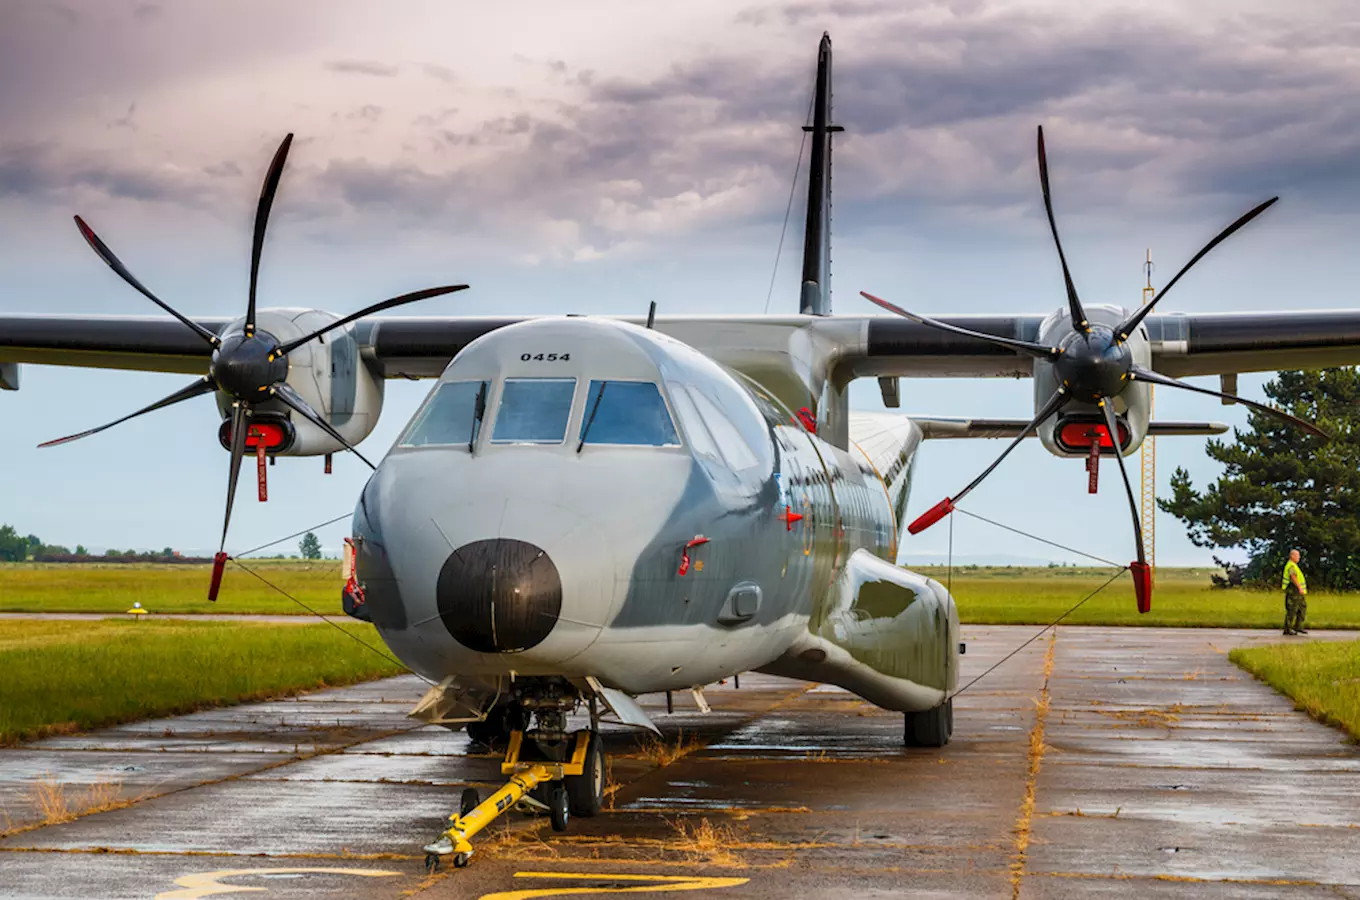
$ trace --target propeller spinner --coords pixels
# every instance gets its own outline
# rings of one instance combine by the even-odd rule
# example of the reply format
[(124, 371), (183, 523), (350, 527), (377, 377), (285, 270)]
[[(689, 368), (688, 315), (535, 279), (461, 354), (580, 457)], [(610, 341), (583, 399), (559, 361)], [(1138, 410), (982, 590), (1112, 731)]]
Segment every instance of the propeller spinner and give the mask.
[(44, 443), (40, 447), (55, 446), (90, 436), (133, 418), (205, 394), (220, 392), (231, 398), (230, 467), (221, 544), (215, 558), (208, 599), (216, 600), (227, 556), (225, 546), (239, 474), (254, 406), (268, 400), (278, 400), (319, 428), (371, 467), (375, 467), (287, 383), (289, 352), (330, 331), (371, 314), (397, 306), (466, 289), (466, 284), (441, 286), (401, 295), (372, 305), (286, 343), (256, 328), (258, 276), (268, 219), (293, 137), (289, 133), (279, 146), (267, 171), (255, 217), (247, 311), (240, 330), (218, 335), (173, 309), (139, 282), (81, 216), (74, 216), (78, 228), (95, 253), (123, 280), (197, 334), (214, 350), (207, 375), (161, 400), (105, 425)]
[(1113, 401), (1131, 382), (1141, 381), (1232, 400), (1265, 414), (1272, 415), (1325, 440), (1329, 437), (1313, 424), (1261, 403), (1188, 384), (1137, 365), (1127, 340), (1166, 293), (1203, 256), (1278, 200), (1276, 196), (1251, 209), (1206, 244), (1151, 300), (1113, 327), (1090, 322), (1080, 301), (1063, 252), (1053, 210), (1042, 125), (1037, 131), (1037, 156), (1044, 206), (1063, 272), (1072, 329), (1053, 346), (977, 332), (915, 314), (864, 291), (864, 298), (891, 312), (927, 326), (1007, 348), (1051, 363), (1060, 386), (1025, 428), (981, 474), (959, 492), (932, 507), (908, 526), (909, 533), (918, 534), (953, 511), (956, 503), (976, 487), (1032, 432), (1071, 401), (1093, 403), (1101, 409), (1127, 494), (1136, 540), (1137, 559), (1128, 566), (1133, 576), (1139, 612), (1150, 611), (1153, 575), (1144, 553), (1139, 511), (1118, 442), (1119, 431)]

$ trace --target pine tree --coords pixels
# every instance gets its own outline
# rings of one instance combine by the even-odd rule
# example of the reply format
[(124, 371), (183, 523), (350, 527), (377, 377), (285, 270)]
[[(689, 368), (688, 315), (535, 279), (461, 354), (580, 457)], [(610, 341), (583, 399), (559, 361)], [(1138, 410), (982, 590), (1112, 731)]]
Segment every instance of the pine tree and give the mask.
[(1160, 508), (1186, 523), (1191, 542), (1200, 547), (1241, 547), (1252, 557), (1245, 577), (1278, 588), (1280, 574), (1290, 549), (1299, 549), (1310, 585), (1347, 589), (1360, 588), (1360, 371), (1353, 367), (1308, 372), (1286, 371), (1265, 385), (1265, 393), (1282, 410), (1316, 423), (1333, 438), (1328, 443), (1272, 417), (1250, 412), (1248, 430), (1235, 429), (1233, 441), (1212, 439), (1207, 442), (1207, 455), (1224, 465), (1223, 475), (1201, 492), (1194, 489), (1187, 471), (1179, 467), (1171, 478), (1172, 498), (1157, 501)]
[(19, 535), (12, 525), (0, 525), (0, 561), (22, 562), (27, 558), (29, 547), (27, 539)]
[(303, 558), (310, 560), (318, 560), (322, 558), (321, 546), (319, 540), (314, 533), (309, 531), (304, 536), (300, 542), (299, 549)]

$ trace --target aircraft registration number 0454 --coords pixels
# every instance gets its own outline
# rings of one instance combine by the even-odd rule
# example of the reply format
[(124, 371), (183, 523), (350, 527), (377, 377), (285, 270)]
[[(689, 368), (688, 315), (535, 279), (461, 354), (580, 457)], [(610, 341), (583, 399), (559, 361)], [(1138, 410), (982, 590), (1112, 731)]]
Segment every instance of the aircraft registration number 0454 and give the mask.
[(570, 353), (539, 353), (535, 354), (527, 353), (522, 353), (520, 359), (525, 362), (532, 361), (545, 361), (547, 362), (570, 361)]

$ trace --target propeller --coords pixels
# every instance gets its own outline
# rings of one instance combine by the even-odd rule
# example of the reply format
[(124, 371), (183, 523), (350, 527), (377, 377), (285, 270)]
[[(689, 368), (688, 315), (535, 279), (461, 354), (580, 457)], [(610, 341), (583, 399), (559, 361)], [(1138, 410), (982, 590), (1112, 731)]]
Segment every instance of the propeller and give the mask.
[(258, 277), (268, 221), (294, 135), (289, 134), (281, 141), (266, 174), (255, 215), (247, 310), (240, 329), (219, 335), (181, 314), (146, 288), (81, 217), (75, 216), (76, 225), (95, 253), (129, 285), (188, 327), (212, 348), (212, 357), (207, 375), (159, 401), (99, 427), (40, 444), (48, 448), (93, 435), (131, 419), (204, 394), (219, 392), (231, 400), (230, 465), (221, 544), (215, 558), (208, 599), (216, 600), (227, 556), (225, 550), (238, 479), (255, 405), (272, 400), (280, 402), (322, 430), (372, 468), (376, 468), (288, 383), (288, 353), (331, 331), (379, 311), (467, 289), (466, 284), (440, 286), (400, 295), (371, 305), (286, 343), (256, 328)]
[(865, 291), (862, 296), (884, 309), (925, 326), (1005, 348), (1051, 363), (1060, 387), (1015, 440), (980, 475), (958, 493), (933, 506), (908, 526), (909, 533), (917, 534), (951, 513), (956, 503), (989, 476), (1026, 436), (1072, 401), (1097, 405), (1101, 409), (1128, 497), (1137, 547), (1137, 559), (1130, 566), (1140, 613), (1150, 610), (1152, 573), (1145, 556), (1138, 507), (1124, 462), (1113, 401), (1131, 382), (1140, 381), (1228, 399), (1281, 420), (1326, 441), (1330, 437), (1316, 425), (1269, 406), (1232, 395), (1194, 386), (1135, 364), (1128, 339), (1167, 292), (1212, 249), (1261, 214), (1278, 200), (1276, 196), (1254, 207), (1216, 235), (1147, 303), (1113, 327), (1090, 322), (1080, 301), (1061, 244), (1053, 209), (1042, 125), (1037, 132), (1038, 166), (1045, 211), (1063, 272), (1071, 328), (1054, 346), (979, 332), (915, 314)]

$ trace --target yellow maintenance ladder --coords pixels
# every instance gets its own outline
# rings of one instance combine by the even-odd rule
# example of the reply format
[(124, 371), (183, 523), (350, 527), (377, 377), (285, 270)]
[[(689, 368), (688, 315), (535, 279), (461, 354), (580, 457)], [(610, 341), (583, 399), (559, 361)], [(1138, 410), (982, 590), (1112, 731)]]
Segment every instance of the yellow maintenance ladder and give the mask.
[[(561, 782), (565, 777), (583, 775), (592, 732), (587, 729), (574, 732), (574, 748), (569, 762), (521, 761), (519, 757), (523, 741), (523, 731), (512, 731), (504, 762), (501, 767), (502, 774), (511, 776), (509, 783), (480, 803), (468, 801), (477, 795), (473, 789), (464, 792), (464, 802), (459, 813), (450, 816), (451, 826), (434, 842), (424, 847), (427, 872), (436, 871), (442, 858), (451, 854), (454, 868), (464, 868), (475, 852), (468, 841), (503, 813), (512, 808), (542, 782)], [(568, 819), (568, 799), (565, 791), (560, 785), (550, 796), (549, 809), (554, 830), (564, 832)]]

